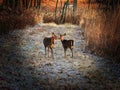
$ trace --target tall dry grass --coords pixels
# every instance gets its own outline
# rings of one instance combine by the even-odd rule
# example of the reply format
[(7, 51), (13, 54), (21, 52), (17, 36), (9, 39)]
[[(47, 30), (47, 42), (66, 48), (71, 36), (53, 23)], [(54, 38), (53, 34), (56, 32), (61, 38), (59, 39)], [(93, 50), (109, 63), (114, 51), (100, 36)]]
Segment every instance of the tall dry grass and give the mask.
[(0, 15), (0, 34), (2, 34), (8, 32), (12, 30), (23, 29), (29, 26), (33, 26), (37, 23), (39, 23), (43, 22), (43, 15), (40, 11), (35, 9), (31, 9), (27, 10), (28, 9), (24, 10), (18, 10), (20, 9), (13, 10), (10, 8), (4, 7), (0, 12), (1, 12)]
[(87, 18), (86, 19), (85, 29), (84, 33), (86, 40), (86, 46), (96, 53), (96, 54), (108, 56), (114, 57), (120, 61), (120, 27), (119, 29), (120, 23), (120, 9), (119, 8), (115, 10), (117, 11), (111, 12), (105, 12), (101, 10), (95, 9), (91, 9), (87, 11), (87, 9), (85, 13), (83, 13), (83, 17)]

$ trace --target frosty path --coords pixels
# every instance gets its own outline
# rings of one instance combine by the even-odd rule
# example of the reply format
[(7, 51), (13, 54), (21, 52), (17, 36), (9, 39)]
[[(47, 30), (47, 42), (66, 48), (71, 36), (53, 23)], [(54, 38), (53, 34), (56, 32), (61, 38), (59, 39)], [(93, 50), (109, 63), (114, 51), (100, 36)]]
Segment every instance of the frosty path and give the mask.
[[(47, 24), (38, 24), (36, 26), (22, 30), (17, 30), (15, 31), (0, 37), (0, 90), (120, 90), (120, 65), (118, 64), (114, 64), (109, 61), (97, 56), (93, 55), (89, 53), (85, 52), (85, 43), (84, 39), (82, 35), (82, 32), (79, 26), (70, 25), (66, 24), (65, 25)], [(68, 39), (72, 39), (75, 41), (74, 52), (74, 56), (72, 59), (70, 50), (67, 50), (67, 56), (68, 57), (64, 58), (64, 53), (62, 45), (60, 40), (55, 41), (54, 54), (54, 59), (46, 57), (45, 56), (44, 48), (43, 43), (43, 38), (46, 36), (51, 36), (52, 31), (56, 34), (61, 33), (61, 34), (66, 33), (66, 38)]]

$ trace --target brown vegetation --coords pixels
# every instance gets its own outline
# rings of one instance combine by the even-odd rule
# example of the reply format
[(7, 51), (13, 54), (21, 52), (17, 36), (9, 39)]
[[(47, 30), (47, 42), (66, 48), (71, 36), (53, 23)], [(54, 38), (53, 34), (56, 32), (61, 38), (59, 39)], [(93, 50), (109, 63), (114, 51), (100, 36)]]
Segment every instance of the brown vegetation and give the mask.
[[(71, 9), (68, 9), (67, 12), (66, 17), (67, 17), (64, 22), (65, 23), (71, 23), (79, 25), (84, 29), (84, 34), (86, 41), (86, 46), (91, 49), (91, 50), (97, 54), (102, 55), (108, 55), (113, 57), (117, 57), (119, 61), (120, 55), (119, 56), (120, 50), (120, 32), (119, 28), (120, 24), (120, 8), (115, 8), (113, 12), (111, 9), (112, 9), (111, 5), (110, 8), (107, 8), (106, 3), (92, 2), (90, 3), (92, 4), (87, 4), (85, 3), (89, 0), (79, 0), (78, 3), (78, 9), (76, 17), (72, 17), (74, 16), (70, 13), (73, 13)], [(41, 11), (33, 8), (27, 9), (18, 9), (14, 10), (8, 7), (3, 7), (3, 8), (0, 14), (0, 32), (4, 32), (15, 29), (20, 29), (24, 28), (28, 25), (33, 25), (40, 22), (45, 22), (43, 23), (51, 22), (55, 22), (59, 24), (62, 22), (60, 22), (61, 16), (61, 7), (59, 3), (58, 6), (58, 11), (55, 19), (55, 15), (54, 10), (55, 12), (56, 1), (54, 0), (47, 0), (42, 2), (42, 9)], [(62, 7), (65, 1), (66, 0), (62, 0)], [(71, 1), (72, 4), (73, 2), (73, 0), (69, 0)], [(82, 21), (83, 20), (85, 21)]]
[(115, 58), (115, 60), (118, 59), (119, 61), (120, 57), (120, 54), (119, 56), (120, 50), (120, 32), (119, 28), (120, 24), (120, 9), (116, 9), (116, 11), (112, 12), (104, 12), (100, 10), (94, 10), (88, 11), (85, 15), (84, 13), (84, 17), (86, 17), (86, 21), (85, 32), (84, 32), (86, 40), (86, 44), (88, 48), (89, 48), (97, 54), (102, 55), (108, 55)]
[(5, 7), (1, 12), (0, 15), (0, 32), (1, 34), (7, 32), (11, 30), (18, 29), (23, 29), (27, 27), (25, 26), (32, 26), (36, 24), (37, 23), (43, 22), (43, 18), (41, 17), (43, 17), (42, 13), (41, 13), (37, 10), (30, 9), (28, 10), (22, 10), (24, 11), (18, 10), (14, 10), (10, 8)]

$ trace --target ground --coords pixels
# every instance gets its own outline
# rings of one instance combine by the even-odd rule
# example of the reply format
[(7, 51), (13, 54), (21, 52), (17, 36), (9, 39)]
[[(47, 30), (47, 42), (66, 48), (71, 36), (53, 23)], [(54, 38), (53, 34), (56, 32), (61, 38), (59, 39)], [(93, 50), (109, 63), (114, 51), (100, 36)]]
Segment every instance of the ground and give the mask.
[[(74, 90), (120, 90), (120, 65), (115, 63), (113, 63), (106, 59), (102, 57), (97, 56), (88, 51), (85, 50), (85, 41), (83, 36), (82, 35), (82, 31), (80, 27), (75, 25), (66, 24), (62, 25), (57, 25), (53, 23), (50, 23), (46, 24), (38, 24), (33, 27), (26, 27), (25, 29), (21, 30), (10, 31), (10, 32), (0, 36), (0, 90)], [(51, 57), (45, 56), (45, 54), (43, 42), (43, 38), (47, 36), (51, 36), (52, 31), (53, 32), (59, 36), (60, 32), (61, 34), (66, 33), (66, 39), (72, 39), (75, 41), (74, 46), (74, 56), (72, 59), (71, 54), (71, 53), (69, 49), (67, 51), (67, 56), (65, 59), (64, 55), (64, 51), (60, 40), (59, 39), (55, 42), (54, 51), (54, 59)]]

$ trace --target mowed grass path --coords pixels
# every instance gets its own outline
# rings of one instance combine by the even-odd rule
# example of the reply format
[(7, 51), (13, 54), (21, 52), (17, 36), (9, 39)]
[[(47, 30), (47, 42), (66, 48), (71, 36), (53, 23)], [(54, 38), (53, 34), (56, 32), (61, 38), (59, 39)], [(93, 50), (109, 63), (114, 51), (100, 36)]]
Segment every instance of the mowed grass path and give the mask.
[[(74, 90), (119, 90), (120, 88), (120, 65), (118, 64), (113, 63), (108, 60), (101, 57), (96, 56), (90, 53), (90, 51), (86, 52), (85, 49), (85, 43), (81, 28), (78, 26), (68, 24), (62, 25), (58, 25), (51, 23), (47, 23), (49, 24), (38, 24), (33, 27), (26, 27), (26, 29), (22, 30), (16, 30), (5, 35), (0, 36), (0, 89), (3, 90)], [(66, 33), (66, 39), (72, 39), (75, 41), (74, 46), (74, 56), (75, 57), (71, 58), (71, 53), (69, 49), (67, 51), (67, 56), (68, 57), (64, 58), (64, 51), (60, 40), (55, 41), (54, 54), (54, 59), (50, 57), (45, 57), (45, 54), (43, 42), (43, 38), (47, 36), (51, 36), (52, 31), (53, 32), (59, 36), (59, 33), (63, 34)]]

